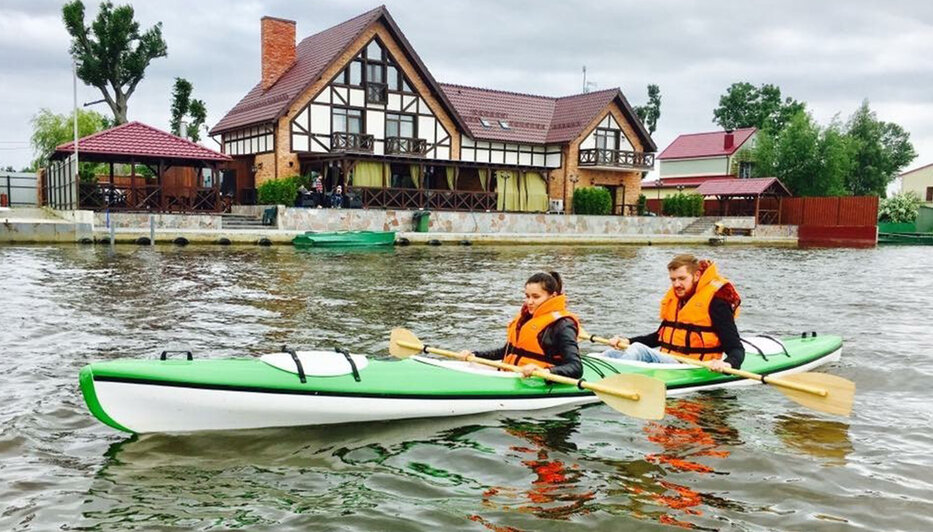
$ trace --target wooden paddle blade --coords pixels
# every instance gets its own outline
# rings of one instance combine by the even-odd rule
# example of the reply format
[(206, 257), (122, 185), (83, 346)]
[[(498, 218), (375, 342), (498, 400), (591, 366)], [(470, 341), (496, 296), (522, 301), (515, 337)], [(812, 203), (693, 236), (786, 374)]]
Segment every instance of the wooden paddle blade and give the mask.
[[(422, 352), (422, 344), (416, 335), (409, 330), (402, 328), (394, 328), (390, 334), (390, 340), (389, 351), (391, 355), (401, 359), (405, 359)], [(409, 344), (403, 346), (399, 343)]]
[(636, 374), (618, 374), (606, 378), (595, 383), (601, 388), (613, 389), (627, 394), (635, 393), (640, 397), (636, 400), (621, 397), (607, 391), (593, 390), (599, 398), (612, 408), (624, 414), (643, 419), (658, 420), (664, 418), (666, 402), (666, 386), (664, 382), (658, 379)]
[(790, 399), (808, 408), (836, 415), (849, 416), (853, 406), (855, 390), (855, 383), (847, 379), (834, 375), (815, 372), (806, 372), (782, 376), (778, 379), (786, 381), (822, 388), (828, 392), (826, 396), (822, 396), (779, 386), (774, 386)]

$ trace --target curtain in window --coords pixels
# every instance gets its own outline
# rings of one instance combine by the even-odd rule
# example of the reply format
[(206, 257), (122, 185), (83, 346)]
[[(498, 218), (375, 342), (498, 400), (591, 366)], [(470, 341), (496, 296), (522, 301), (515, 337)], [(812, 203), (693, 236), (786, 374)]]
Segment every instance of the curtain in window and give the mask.
[(518, 176), (516, 172), (499, 170), (495, 172), (498, 190), (497, 197), (497, 210), (520, 211), (523, 203)]
[(374, 162), (359, 162), (354, 166), (352, 185), (359, 187), (383, 187), (383, 164)]
[(455, 179), (455, 168), (451, 167), (446, 167), (446, 176), (448, 185), (450, 190), (456, 190), (455, 184), (456, 186)]
[(415, 188), (421, 188), (420, 165), (410, 165), (410, 173), (411, 179), (414, 184)]
[(526, 172), (524, 175), (524, 196), (526, 200), (523, 210), (530, 212), (545, 212), (549, 209), (548, 199), (547, 182), (538, 172)]
[(482, 190), (487, 192), (489, 191), (488, 180), (488, 171), (485, 169), (478, 169), (478, 175)]

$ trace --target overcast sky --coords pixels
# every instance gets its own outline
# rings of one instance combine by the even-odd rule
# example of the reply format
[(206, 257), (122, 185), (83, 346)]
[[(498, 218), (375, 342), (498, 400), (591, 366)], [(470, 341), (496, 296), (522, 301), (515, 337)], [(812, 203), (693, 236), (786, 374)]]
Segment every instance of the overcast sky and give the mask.
[[(933, 162), (933, 1), (817, 1), (573, 1), (444, 1), (387, 1), (390, 13), (438, 81), (553, 96), (581, 93), (583, 64), (597, 89), (620, 87), (633, 106), (646, 102), (646, 84), (659, 84), (662, 96), (661, 117), (654, 138), (661, 151), (679, 134), (716, 130), (711, 117), (719, 98), (734, 81), (777, 84), (785, 95), (806, 102), (815, 119), (826, 125), (837, 113), (845, 121), (866, 97), (880, 119), (898, 123), (909, 131), (918, 156), (909, 169)], [(198, 0), (133, 1), (142, 29), (161, 21), (169, 55), (153, 62), (129, 104), (128, 117), (168, 130), (171, 86), (175, 77), (185, 77), (194, 85), (194, 96), (206, 102), (211, 127), (260, 79), (260, 17), (267, 15), (297, 20), (298, 40), (380, 5), (374, 1)], [(38, 0), (1, 0), (0, 15), (0, 166), (22, 167), (32, 159), (30, 118), (42, 107), (63, 114), (72, 110), (72, 81), (69, 39), (61, 20), (61, 2)], [(78, 104), (102, 98), (98, 90), (78, 83)], [(88, 23), (96, 15), (99, 3), (86, 1)], [(105, 103), (93, 108), (110, 115)], [(218, 145), (208, 139), (204, 144), (216, 149)]]

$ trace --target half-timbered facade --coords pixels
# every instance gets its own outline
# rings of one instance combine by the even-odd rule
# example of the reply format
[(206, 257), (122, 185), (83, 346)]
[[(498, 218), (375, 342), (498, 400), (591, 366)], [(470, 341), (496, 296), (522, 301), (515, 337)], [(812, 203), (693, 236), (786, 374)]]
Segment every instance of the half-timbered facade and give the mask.
[(237, 201), (248, 202), (255, 196), (249, 191), (268, 179), (308, 173), (322, 176), (328, 191), (339, 184), (363, 207), (531, 211), (560, 210), (576, 187), (597, 184), (613, 188), (619, 206), (635, 203), (642, 172), (653, 167), (654, 144), (618, 89), (561, 98), (544, 97), (437, 83), (383, 6), (295, 43), (295, 22), (269, 17), (262, 18), (262, 80), (211, 130), (234, 161), (225, 177), (236, 181)]

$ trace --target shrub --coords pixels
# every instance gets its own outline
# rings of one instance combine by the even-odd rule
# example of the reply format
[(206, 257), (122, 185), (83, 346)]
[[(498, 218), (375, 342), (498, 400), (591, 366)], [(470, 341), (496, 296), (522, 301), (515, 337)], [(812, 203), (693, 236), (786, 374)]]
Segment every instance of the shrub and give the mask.
[(609, 191), (602, 187), (584, 187), (575, 190), (573, 197), (573, 210), (574, 214), (585, 214), (606, 215), (611, 213), (612, 203), (611, 195)]
[(259, 203), (265, 205), (283, 205), (290, 206), (294, 204), (298, 194), (298, 190), (301, 185), (308, 186), (308, 177), (299, 175), (278, 179), (267, 180), (259, 186), (257, 190)]
[(662, 202), (662, 214), (671, 216), (694, 217), (702, 216), (704, 212), (704, 200), (702, 195), (679, 192), (675, 194), (664, 198)]
[(647, 210), (646, 206), (647, 198), (644, 194), (640, 194), (638, 197), (636, 209), (637, 209), (637, 216), (641, 216), (645, 215)]
[(902, 193), (896, 194), (889, 198), (882, 199), (879, 204), (878, 217), (879, 221), (883, 222), (900, 223), (910, 223), (915, 222), (919, 214), (919, 208), (922, 202), (920, 197), (913, 191), (910, 191)]

